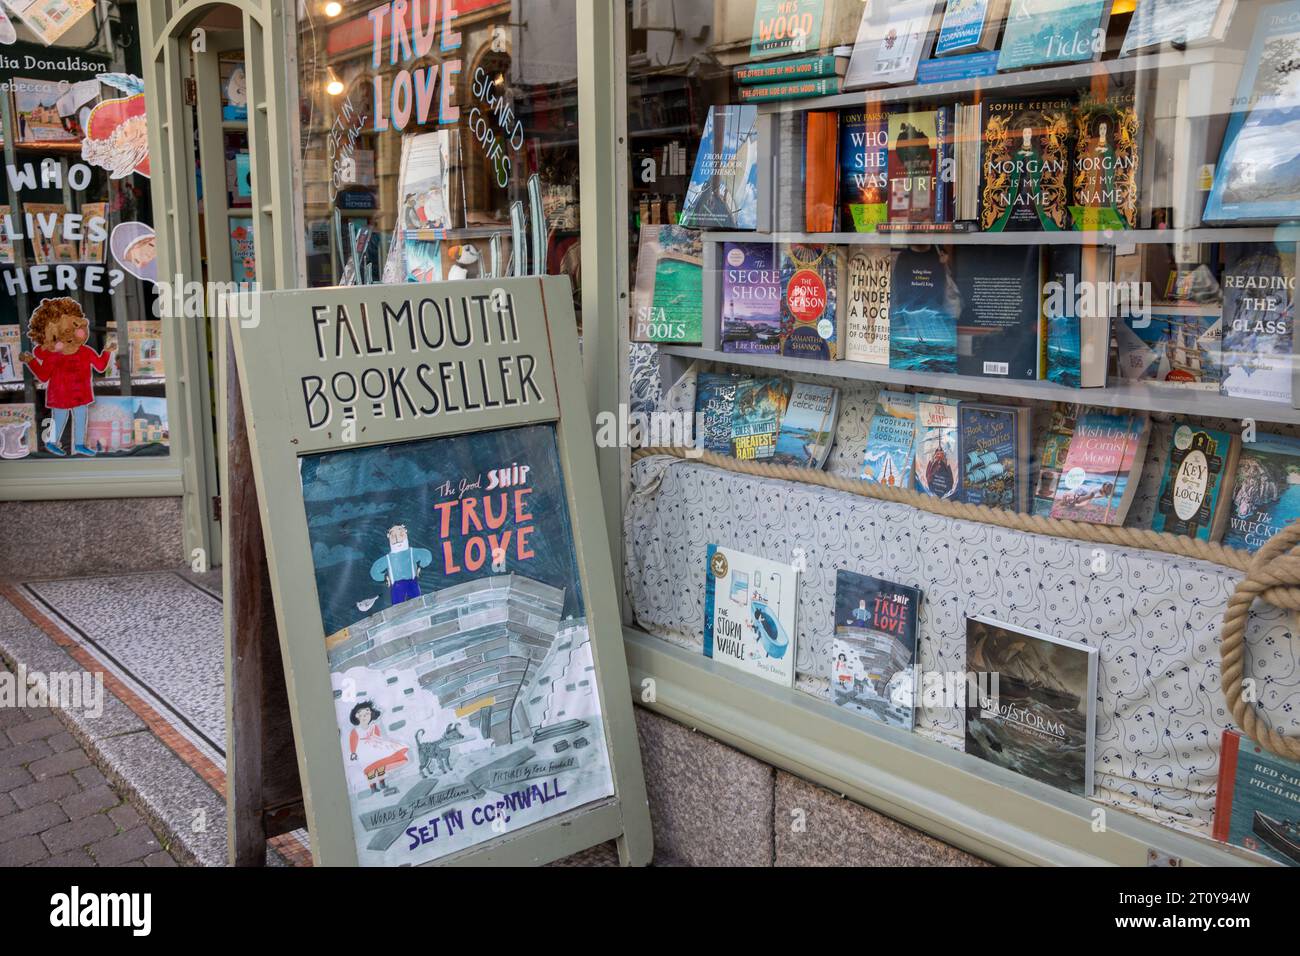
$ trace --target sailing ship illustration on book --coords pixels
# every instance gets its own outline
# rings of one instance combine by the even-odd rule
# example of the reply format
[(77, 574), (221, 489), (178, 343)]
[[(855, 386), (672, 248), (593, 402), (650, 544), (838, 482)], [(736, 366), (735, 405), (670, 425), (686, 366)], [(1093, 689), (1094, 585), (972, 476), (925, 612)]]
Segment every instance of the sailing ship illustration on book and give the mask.
[(965, 474), (969, 483), (984, 484), (1000, 478), (1006, 474), (1006, 469), (995, 451), (968, 451), (965, 466)]
[(1253, 816), (1252, 832), (1266, 845), (1296, 863), (1300, 865), (1300, 824), (1295, 821), (1277, 819), (1257, 810)]
[(757, 107), (751, 105), (710, 107), (690, 183), (684, 201), (680, 224), (686, 227), (753, 230), (757, 225)]

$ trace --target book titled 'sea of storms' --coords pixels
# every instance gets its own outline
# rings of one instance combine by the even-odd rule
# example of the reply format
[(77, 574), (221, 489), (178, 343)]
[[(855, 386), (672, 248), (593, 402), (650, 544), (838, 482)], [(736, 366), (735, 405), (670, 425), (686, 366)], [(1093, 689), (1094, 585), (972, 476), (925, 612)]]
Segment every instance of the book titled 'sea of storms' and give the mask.
[(1096, 648), (975, 615), (966, 619), (967, 671), (989, 678), (976, 682), (981, 691), (967, 700), (965, 752), (1076, 795), (1091, 796), (1093, 791), (1094, 733), (1098, 655)]
[(1218, 785), (1213, 827), (1214, 839), (1256, 852), (1287, 866), (1300, 866), (1300, 763), (1286, 760), (1266, 751), (1253, 741), (1232, 730), (1224, 730), (1222, 739)]
[(795, 567), (711, 543), (707, 548), (703, 652), (705, 656), (735, 668), (784, 686), (793, 686), (795, 670), (795, 628), (798, 594), (798, 571)]

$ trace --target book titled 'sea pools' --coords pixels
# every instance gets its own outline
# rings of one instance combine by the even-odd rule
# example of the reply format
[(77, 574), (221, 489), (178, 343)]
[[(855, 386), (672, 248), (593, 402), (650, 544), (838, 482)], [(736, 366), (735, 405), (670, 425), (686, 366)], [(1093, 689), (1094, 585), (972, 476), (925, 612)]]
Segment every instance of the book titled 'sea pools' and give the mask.
[(640, 235), (635, 286), (633, 292), (633, 342), (699, 343), (701, 335), (703, 294), (702, 279), (701, 238), (699, 232), (674, 225), (642, 225)]
[(703, 653), (707, 657), (731, 667), (788, 687), (794, 684), (796, 627), (799, 574), (795, 567), (743, 552), (733, 548), (710, 544), (707, 549), (706, 568)]
[(1222, 737), (1219, 774), (1212, 836), (1217, 840), (1250, 850), (1287, 866), (1300, 866), (1300, 763), (1284, 759), (1266, 751), (1252, 740), (1235, 731), (1225, 730)]

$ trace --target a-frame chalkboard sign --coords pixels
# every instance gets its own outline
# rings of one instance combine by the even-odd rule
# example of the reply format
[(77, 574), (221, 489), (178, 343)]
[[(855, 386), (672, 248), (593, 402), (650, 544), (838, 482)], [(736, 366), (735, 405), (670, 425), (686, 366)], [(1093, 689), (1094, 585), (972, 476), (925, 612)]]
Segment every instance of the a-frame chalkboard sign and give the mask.
[(261, 293), (253, 318), (230, 320), (271, 582), (293, 733), (314, 859), (320, 865), (401, 865), (434, 863), (544, 863), (615, 838), (624, 863), (649, 862), (651, 835), (570, 292), (567, 278), (549, 277)]

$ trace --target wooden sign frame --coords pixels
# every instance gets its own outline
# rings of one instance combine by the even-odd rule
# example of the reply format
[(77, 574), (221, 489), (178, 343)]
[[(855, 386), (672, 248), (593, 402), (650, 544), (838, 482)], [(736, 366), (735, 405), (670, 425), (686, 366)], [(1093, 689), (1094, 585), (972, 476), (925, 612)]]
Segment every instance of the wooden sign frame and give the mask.
[[(623, 864), (648, 864), (652, 851), (651, 831), (608, 546), (570, 288), (565, 276), (259, 292), (253, 319), (229, 319), (248, 433), (306, 816), (316, 865), (358, 865), (358, 852), (314, 565), (300, 467), (306, 456), (537, 425), (553, 425), (582, 595), (613, 794), (532, 823), (498, 829), (475, 845), (431, 861), (436, 863), (518, 865), (547, 863), (613, 838)], [(515, 402), (452, 411), (452, 405), (469, 406), (429, 369), (446, 369), (468, 381), (498, 367), (515, 387)], [(432, 413), (402, 401), (392, 376), (407, 368), (406, 383), (414, 389), (419, 365), (447, 401)], [(481, 339), (460, 344), (451, 336), (427, 334), (422, 312), (463, 318), (459, 337)], [(346, 403), (348, 388), (330, 392), (337, 375), (373, 386)], [(392, 393), (374, 401), (367, 395), (384, 391), (387, 382)]]

